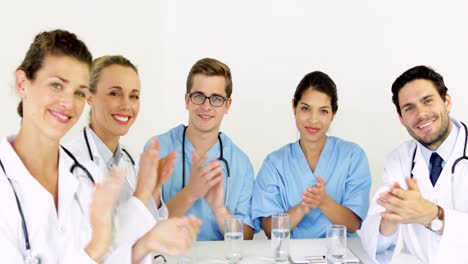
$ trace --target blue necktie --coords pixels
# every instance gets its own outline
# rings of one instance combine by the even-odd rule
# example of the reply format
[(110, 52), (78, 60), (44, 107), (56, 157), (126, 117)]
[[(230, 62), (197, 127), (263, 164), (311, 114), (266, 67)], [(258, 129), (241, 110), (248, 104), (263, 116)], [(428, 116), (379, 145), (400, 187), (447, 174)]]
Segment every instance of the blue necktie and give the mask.
[(431, 169), (430, 174), (430, 179), (433, 186), (435, 186), (436, 183), (442, 170), (442, 165), (443, 159), (435, 152), (433, 152), (430, 158)]

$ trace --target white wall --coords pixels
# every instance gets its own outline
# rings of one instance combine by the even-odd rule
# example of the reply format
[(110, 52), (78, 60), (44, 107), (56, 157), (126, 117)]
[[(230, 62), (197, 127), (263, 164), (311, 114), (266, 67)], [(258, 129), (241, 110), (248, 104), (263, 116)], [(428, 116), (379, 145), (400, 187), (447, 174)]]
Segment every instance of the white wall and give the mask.
[[(454, 103), (452, 115), (468, 123), (468, 112), (464, 101), (468, 98), (466, 64), (468, 60), (467, 2), (434, 1), (231, 1), (59, 1), (43, 0), (26, 3), (22, 1), (3, 1), (0, 5), (0, 29), (1, 35), (0, 62), (0, 108), (2, 113), (0, 137), (18, 131), (19, 120), (15, 111), (18, 100), (13, 89), (13, 74), (23, 57), (34, 35), (40, 31), (59, 27), (73, 31), (86, 42), (95, 56), (120, 53), (128, 57), (139, 66), (142, 83), (142, 106), (140, 116), (131, 131), (123, 140), (136, 155), (150, 136), (164, 131), (186, 120), (187, 115), (184, 104), (185, 80), (191, 65), (201, 57), (214, 57), (226, 62), (232, 69), (234, 82), (233, 103), (230, 113), (226, 116), (222, 127), (249, 156), (257, 171), (268, 153), (297, 138), (290, 102), (299, 80), (308, 72), (318, 70), (328, 73), (338, 85), (339, 111), (329, 133), (358, 143), (365, 149), (370, 161), (374, 184), (380, 182), (383, 156), (409, 136), (400, 124), (391, 99), (390, 86), (397, 76), (410, 67), (421, 64), (432, 66), (444, 76)], [(73, 136), (84, 123), (84, 118), (67, 137)]]

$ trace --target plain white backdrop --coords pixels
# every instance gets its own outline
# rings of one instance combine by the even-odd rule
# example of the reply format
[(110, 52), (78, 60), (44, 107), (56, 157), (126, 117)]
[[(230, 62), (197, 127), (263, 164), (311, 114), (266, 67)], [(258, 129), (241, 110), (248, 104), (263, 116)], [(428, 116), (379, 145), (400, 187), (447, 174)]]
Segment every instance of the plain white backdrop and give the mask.
[[(62, 1), (43, 0), (39, 1), (1, 1), (0, 6), (0, 83), (1, 137), (17, 132), (20, 120), (15, 112), (18, 99), (14, 90), (14, 71), (20, 63), (35, 35), (41, 31), (60, 28), (72, 31), (85, 41), (95, 57), (107, 54), (122, 54), (138, 65), (142, 84), (141, 110), (139, 118), (123, 141), (137, 158), (145, 142), (153, 135), (161, 133), (187, 120), (184, 98), (186, 76), (193, 63), (204, 56), (216, 58), (230, 65), (233, 76), (233, 101), (231, 110), (224, 120), (222, 128), (249, 156), (257, 172), (267, 154), (298, 138), (291, 106), (291, 101), (295, 88), (302, 77), (309, 72), (319, 69), (329, 74), (338, 86), (339, 111), (328, 133), (357, 143), (363, 147), (369, 158), (373, 179), (373, 189), (379, 184), (384, 156), (409, 136), (400, 123), (391, 99), (390, 87), (396, 77), (409, 68), (421, 64), (432, 66), (444, 76), (453, 100), (452, 116), (467, 122), (468, 77), (466, 66), (468, 59), (467, 2), (395, 1), (221, 1), (217, 0), (181, 1)], [(66, 137), (65, 141), (76, 135), (86, 122), (87, 108), (82, 119)]]

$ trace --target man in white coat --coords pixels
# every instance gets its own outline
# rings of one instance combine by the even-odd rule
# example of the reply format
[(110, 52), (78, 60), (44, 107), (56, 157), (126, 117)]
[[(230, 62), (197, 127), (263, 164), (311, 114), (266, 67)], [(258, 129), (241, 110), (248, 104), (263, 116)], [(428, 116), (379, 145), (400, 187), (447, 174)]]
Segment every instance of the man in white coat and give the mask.
[(424, 263), (468, 263), (465, 252), (468, 248), (468, 163), (465, 157), (467, 129), (465, 125), (449, 116), (453, 101), (449, 95), (442, 76), (429, 67), (418, 66), (405, 71), (392, 85), (392, 100), (396, 107), (401, 124), (405, 126), (412, 139), (405, 142), (387, 156), (382, 177), (383, 186), (377, 190), (367, 217), (363, 223), (361, 235), (362, 243), (368, 254), (380, 263), (390, 262), (398, 256), (409, 254)]

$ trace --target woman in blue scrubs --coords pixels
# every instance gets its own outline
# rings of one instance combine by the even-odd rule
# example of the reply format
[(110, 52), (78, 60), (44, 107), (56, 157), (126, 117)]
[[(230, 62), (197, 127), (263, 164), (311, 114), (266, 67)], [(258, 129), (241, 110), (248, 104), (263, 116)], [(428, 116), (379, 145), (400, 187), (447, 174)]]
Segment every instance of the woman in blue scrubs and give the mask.
[(365, 152), (357, 144), (332, 136), (327, 136), (327, 132), (338, 110), (336, 85), (328, 75), (322, 72), (316, 71), (308, 74), (303, 78), (296, 89), (292, 103), (292, 107), (300, 137), (298, 141), (288, 144), (268, 155), (263, 164), (256, 178), (253, 194), (252, 217), (264, 230), (268, 238), (271, 233), (271, 215), (284, 212), (290, 215), (291, 233), (291, 238), (316, 238), (325, 237), (326, 227), (331, 224), (345, 225), (349, 233), (355, 233), (368, 211), (371, 177), (368, 162)]

